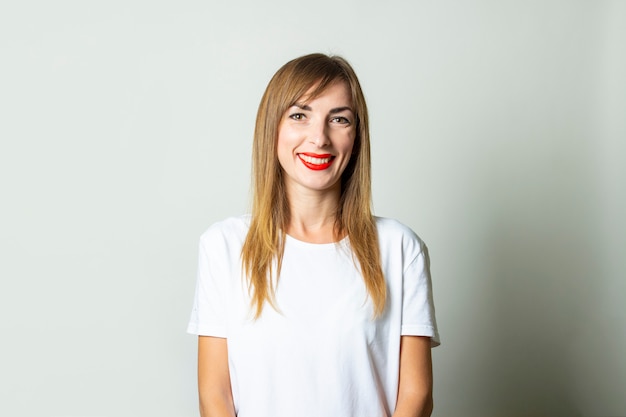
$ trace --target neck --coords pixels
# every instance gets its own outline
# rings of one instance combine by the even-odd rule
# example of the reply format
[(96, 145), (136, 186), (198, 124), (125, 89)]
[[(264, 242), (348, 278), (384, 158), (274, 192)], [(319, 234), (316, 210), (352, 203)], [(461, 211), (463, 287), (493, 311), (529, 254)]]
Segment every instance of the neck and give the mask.
[(290, 209), (290, 220), (286, 232), (291, 236), (299, 240), (312, 243), (331, 243), (337, 240), (334, 229), (338, 204), (339, 204), (340, 190), (338, 189), (326, 190), (322, 192), (314, 192), (310, 190), (302, 191), (291, 190), (288, 194), (289, 205)]

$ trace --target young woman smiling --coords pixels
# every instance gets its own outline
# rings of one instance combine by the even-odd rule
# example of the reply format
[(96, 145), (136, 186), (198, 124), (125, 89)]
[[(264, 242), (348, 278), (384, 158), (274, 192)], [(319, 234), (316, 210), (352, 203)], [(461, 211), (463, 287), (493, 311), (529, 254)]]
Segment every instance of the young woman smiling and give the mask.
[(201, 416), (278, 417), (378, 417), (429, 416), (432, 409), (432, 373), (430, 348), (439, 344), (426, 246), (410, 229), (396, 221), (371, 215), (369, 128), (366, 103), (354, 70), (343, 58), (312, 54), (289, 61), (272, 78), (262, 99), (257, 116), (253, 150), (254, 197), (251, 215), (231, 218), (212, 225), (201, 238), (196, 295), (188, 332), (199, 335), (198, 368)]

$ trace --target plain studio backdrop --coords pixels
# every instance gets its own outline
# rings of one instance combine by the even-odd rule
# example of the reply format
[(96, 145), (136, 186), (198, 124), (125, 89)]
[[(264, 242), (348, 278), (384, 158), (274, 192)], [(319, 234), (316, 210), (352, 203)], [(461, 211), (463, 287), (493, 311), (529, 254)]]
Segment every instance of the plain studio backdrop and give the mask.
[(198, 237), (212, 222), (248, 211), (252, 135), (257, 106), (270, 76), (289, 59), (310, 52), (340, 53), (353, 64), (362, 82), (371, 113), (375, 213), (400, 220), (414, 229), (429, 245), (442, 346), (434, 350), (435, 416), (626, 416), (626, 1), (476, 1), (472, 2), (348, 1), (341, 2), (235, 1), (3, 1), (0, 7), (0, 416), (106, 417), (123, 416), (196, 417), (196, 338), (185, 333), (194, 291)]

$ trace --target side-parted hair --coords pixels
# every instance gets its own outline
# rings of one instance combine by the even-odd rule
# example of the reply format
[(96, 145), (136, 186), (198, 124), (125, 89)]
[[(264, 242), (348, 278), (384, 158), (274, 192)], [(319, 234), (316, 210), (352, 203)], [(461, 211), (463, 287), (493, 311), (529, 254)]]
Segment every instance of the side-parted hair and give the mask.
[(290, 214), (284, 179), (284, 173), (277, 158), (277, 141), (280, 124), (285, 112), (296, 103), (314, 86), (314, 91), (306, 96), (307, 101), (316, 98), (335, 82), (344, 82), (350, 91), (356, 126), (356, 136), (351, 158), (341, 178), (341, 193), (333, 231), (338, 241), (343, 234), (348, 236), (351, 249), (358, 262), (367, 291), (373, 303), (375, 317), (383, 313), (386, 301), (386, 283), (382, 272), (376, 227), (371, 208), (371, 171), (368, 114), (365, 99), (355, 72), (347, 61), (340, 57), (321, 54), (310, 54), (292, 60), (279, 69), (270, 81), (261, 100), (257, 114), (252, 153), (253, 194), (251, 224), (241, 252), (243, 272), (247, 277), (256, 319), (261, 315), (265, 302), (278, 310), (275, 300), (275, 290), (282, 263), (286, 230), (290, 220)]

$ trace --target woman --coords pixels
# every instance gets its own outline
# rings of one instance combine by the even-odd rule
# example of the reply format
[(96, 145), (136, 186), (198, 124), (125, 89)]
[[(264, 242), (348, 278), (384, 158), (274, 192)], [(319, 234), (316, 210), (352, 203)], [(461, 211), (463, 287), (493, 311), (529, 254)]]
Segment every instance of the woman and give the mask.
[(429, 416), (432, 409), (432, 377), (430, 348), (439, 344), (433, 304), (426, 246), (411, 230), (396, 221), (374, 217), (371, 212), (369, 135), (366, 103), (355, 73), (344, 59), (315, 53), (288, 62), (272, 78), (259, 105), (253, 147), (254, 193), (252, 215), (227, 219), (212, 226), (201, 238), (198, 281), (194, 306), (188, 332), (199, 335), (198, 366), (201, 416), (304, 417)]

